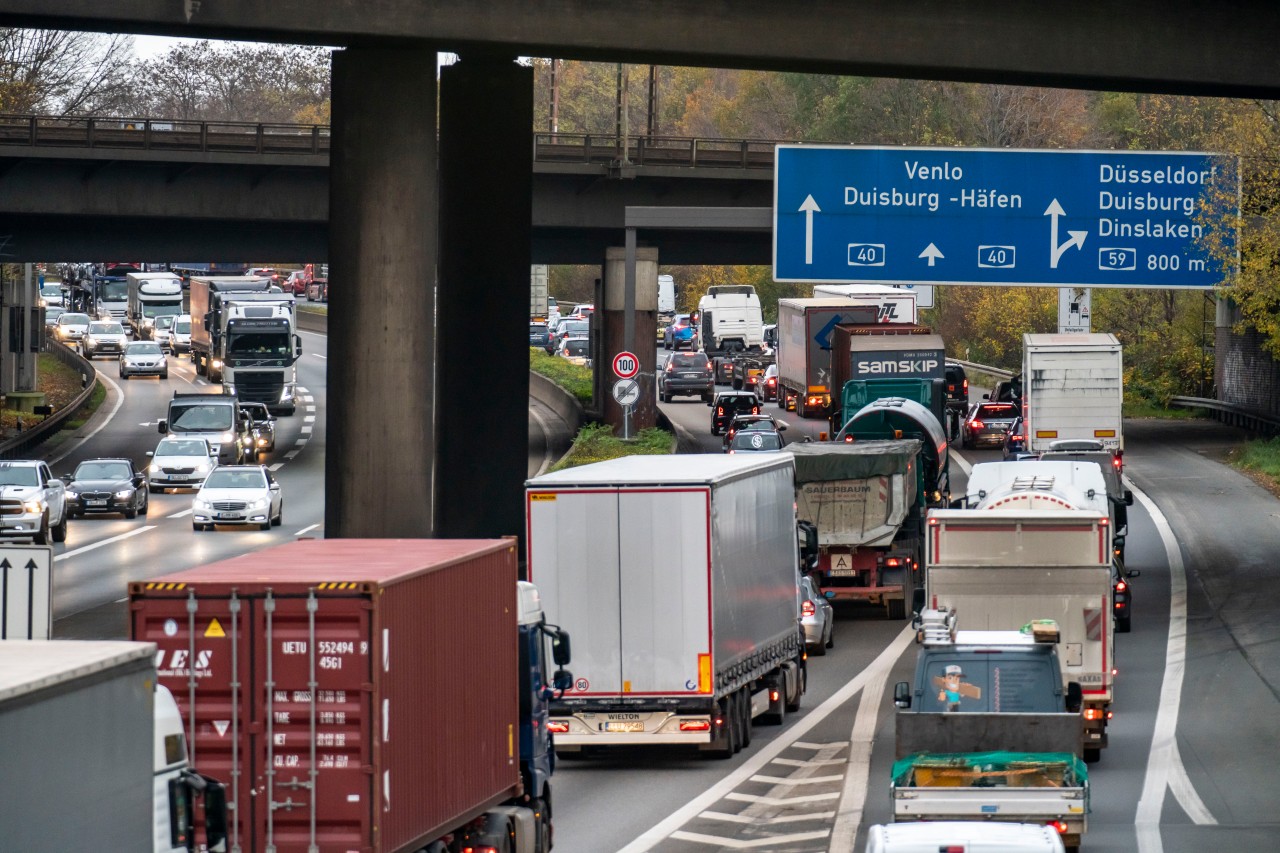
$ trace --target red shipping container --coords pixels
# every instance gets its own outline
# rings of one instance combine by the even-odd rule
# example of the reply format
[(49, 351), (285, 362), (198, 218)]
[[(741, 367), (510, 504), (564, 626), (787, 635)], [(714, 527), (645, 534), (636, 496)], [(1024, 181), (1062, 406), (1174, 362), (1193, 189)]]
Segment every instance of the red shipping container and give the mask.
[(300, 540), (299, 541), (130, 585), (131, 637), (156, 643), (158, 678), (176, 697), (187, 727), (195, 769), (227, 784), (231, 844), (240, 844), (247, 853), (307, 851), (313, 842), (322, 853), (388, 853), (415, 848), (520, 792), (518, 712), (517, 560), (515, 540)]

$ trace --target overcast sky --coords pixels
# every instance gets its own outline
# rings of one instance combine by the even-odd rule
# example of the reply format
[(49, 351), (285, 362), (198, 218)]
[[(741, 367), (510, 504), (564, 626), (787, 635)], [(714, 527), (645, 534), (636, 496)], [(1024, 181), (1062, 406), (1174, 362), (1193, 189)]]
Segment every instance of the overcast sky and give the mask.
[[(193, 43), (201, 39), (195, 39), (134, 35), (135, 53), (141, 59), (151, 59), (166, 52), (175, 45), (186, 43)], [(451, 64), (455, 59), (455, 55), (451, 53), (440, 53), (438, 57), (438, 65)], [(254, 44), (249, 42), (242, 42), (242, 44)]]

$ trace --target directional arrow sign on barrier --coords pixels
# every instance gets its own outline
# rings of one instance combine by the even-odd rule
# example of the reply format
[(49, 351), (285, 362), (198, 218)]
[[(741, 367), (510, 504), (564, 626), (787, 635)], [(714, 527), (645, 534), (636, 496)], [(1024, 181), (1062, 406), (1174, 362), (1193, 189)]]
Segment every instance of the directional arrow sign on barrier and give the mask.
[(46, 640), (50, 638), (52, 619), (51, 547), (43, 546), (0, 546), (0, 639), (33, 639)]
[[(1235, 158), (1205, 153), (1167, 152), (996, 150), (978, 149), (778, 145), (775, 158), (774, 277), (780, 281), (825, 282), (944, 283), (1116, 287), (1212, 288), (1230, 271), (1210, 256), (1202, 238), (1207, 227), (1228, 227), (1238, 213), (1238, 170)], [(1227, 198), (1226, 209), (1205, 208), (1211, 198)]]

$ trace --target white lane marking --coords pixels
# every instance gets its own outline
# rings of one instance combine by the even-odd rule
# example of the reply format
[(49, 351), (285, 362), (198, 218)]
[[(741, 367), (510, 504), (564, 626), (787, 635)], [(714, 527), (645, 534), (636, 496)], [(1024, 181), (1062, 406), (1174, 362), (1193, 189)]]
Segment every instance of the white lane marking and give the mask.
[(295, 537), (303, 535), (319, 527), (321, 525), (317, 523), (309, 526), (301, 530), (297, 531), (294, 535)]
[(313, 413), (317, 410), (315, 405), (307, 405), (305, 408), (306, 412)]
[(316, 415), (306, 415), (304, 418), (304, 423), (313, 423), (316, 419)]
[(767, 818), (740, 814), (706, 811), (701, 813), (698, 818), (743, 824), (768, 824), (791, 823), (809, 820), (826, 820), (835, 816), (835, 812), (829, 811), (808, 813)]
[(123, 395), (119, 386), (95, 367), (95, 371), (100, 379), (116, 392), (116, 402), (114, 406), (101, 423), (85, 435), (78, 441), (69, 441), (68, 446), (48, 460), (47, 464), (52, 467), (58, 463), (74, 450), (82, 446), (106, 426), (117, 414), (123, 403)]
[(671, 838), (736, 849), (749, 849), (825, 838), (828, 834), (828, 830), (822, 830), (744, 840), (731, 838), (723, 838), (695, 833), (677, 832), (673, 834)]
[[(829, 792), (820, 794), (804, 795), (789, 797), (775, 797), (760, 795), (754, 795), (735, 792), (727, 795), (724, 799), (774, 806), (799, 804), (803, 803), (828, 801), (839, 798), (839, 792)], [(674, 832), (671, 837), (680, 837), (681, 832)]]
[(907, 624), (870, 666), (848, 682), (818, 707), (771, 741), (729, 775), (625, 846), (617, 853), (643, 853), (667, 838), (689, 821), (721, 799), (742, 799), (750, 795), (731, 794), (738, 785), (757, 772), (791, 746), (810, 749), (822, 749), (827, 747), (809, 743), (801, 744), (798, 740), (838, 709), (867, 685), (881, 666), (886, 674), (915, 637), (915, 630)]
[(845, 747), (847, 743), (838, 743), (818, 744), (798, 741), (792, 744), (794, 748), (818, 751), (827, 749)]
[(791, 777), (780, 777), (760, 775), (752, 775), (748, 781), (769, 783), (776, 785), (803, 785), (823, 783), (843, 780), (843, 775), (821, 776), (797, 778)]
[(1160, 824), (1166, 789), (1171, 789), (1184, 811), (1197, 825), (1213, 825), (1217, 823), (1190, 783), (1177, 749), (1176, 734), (1186, 662), (1187, 608), (1186, 575), (1179, 544), (1166, 518), (1153, 500), (1126, 478), (1131, 491), (1146, 510), (1159, 534), (1166, 552), (1170, 577), (1170, 614), (1165, 667), (1150, 753), (1135, 817), (1135, 827), (1139, 853), (1161, 853), (1163, 849)]
[(327, 360), (327, 356), (316, 353), (312, 353), (312, 355), (320, 359)]
[(193, 508), (188, 508), (188, 509), (166, 516), (166, 518), (171, 519), (175, 519), (184, 517), (193, 514)]
[(313, 425), (308, 424), (301, 427), (301, 433), (304, 435), (310, 435), (313, 430)]
[(307, 442), (307, 438), (301, 438), (295, 441), (295, 445), (299, 447), (304, 446)]
[(55, 562), (111, 544), (140, 534), (148, 531), (156, 529), (156, 525), (147, 525), (116, 536), (108, 538), (92, 544), (56, 555), (53, 558)]
[(125, 598), (118, 599), (113, 603), (123, 603), (129, 600), (126, 596)]
[(310, 393), (309, 389), (306, 388), (298, 385), (297, 390), (300, 392), (304, 394), (308, 394)]
[(297, 456), (300, 451), (298, 450), (293, 450), (285, 453), (285, 458), (291, 460)]
[(853, 846), (863, 817), (869, 786), (870, 765), (879, 713), (882, 705), (883, 694), (894, 660), (878, 659), (873, 666), (877, 672), (862, 693), (850, 738), (849, 765), (845, 775), (841, 800), (832, 829), (832, 842), (827, 853), (853, 853)]
[(956, 461), (966, 476), (970, 475), (972, 471), (972, 465), (962, 456), (960, 454), (953, 451), (950, 455), (952, 459)]
[(534, 417), (543, 433), (544, 442), (543, 460), (535, 476), (542, 476), (554, 462), (550, 448), (550, 438), (549, 426), (546, 420), (531, 406), (529, 409), (530, 414)]
[(849, 763), (844, 759), (811, 759), (807, 760), (784, 758), (774, 758), (772, 763), (788, 766), (801, 767), (829, 766), (842, 765)]
[(277, 471), (281, 469), (285, 463), (283, 462), (279, 462), (268, 466), (268, 469), (273, 472)]

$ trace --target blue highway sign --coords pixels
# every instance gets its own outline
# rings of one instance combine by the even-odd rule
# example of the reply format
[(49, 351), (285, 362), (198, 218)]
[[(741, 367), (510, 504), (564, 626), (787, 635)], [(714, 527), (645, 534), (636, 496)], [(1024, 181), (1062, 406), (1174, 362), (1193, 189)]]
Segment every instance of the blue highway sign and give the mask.
[[(1209, 185), (1216, 189), (1237, 178), (1236, 160), (1218, 154), (1175, 152), (990, 150), (982, 149), (778, 145), (775, 158), (774, 277), (780, 281), (825, 282), (944, 283), (1108, 287), (1210, 288), (1222, 283), (1226, 270), (1206, 252), (1201, 241), (1203, 223), (1197, 219)], [(1231, 182), (1228, 197), (1239, 196)]]

